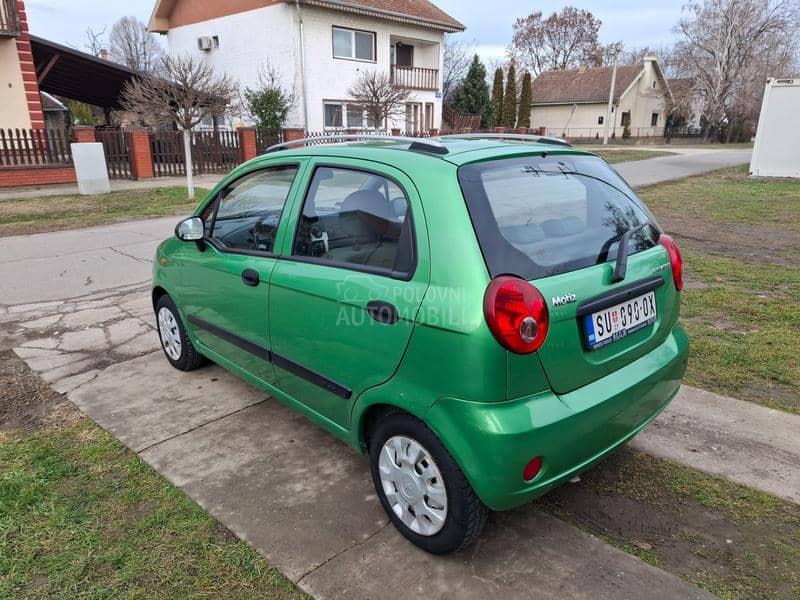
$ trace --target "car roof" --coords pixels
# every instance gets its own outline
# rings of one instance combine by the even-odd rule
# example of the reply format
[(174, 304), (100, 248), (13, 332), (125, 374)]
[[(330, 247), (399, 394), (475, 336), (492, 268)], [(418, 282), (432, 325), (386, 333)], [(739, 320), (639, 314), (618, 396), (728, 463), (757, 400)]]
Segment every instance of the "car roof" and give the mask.
[[(446, 154), (425, 151), (422, 147), (411, 150), (409, 142), (397, 140), (387, 137), (387, 141), (379, 140), (360, 141), (341, 143), (326, 143), (314, 146), (307, 146), (275, 151), (262, 155), (260, 159), (316, 157), (346, 158), (368, 160), (390, 164), (401, 169), (405, 166), (420, 166), (425, 163), (432, 164), (445, 162), (458, 166), (468, 163), (510, 156), (535, 153), (587, 155), (593, 154), (559, 143), (513, 141), (488, 139), (430, 138), (448, 149)], [(423, 145), (426, 139), (419, 140)]]

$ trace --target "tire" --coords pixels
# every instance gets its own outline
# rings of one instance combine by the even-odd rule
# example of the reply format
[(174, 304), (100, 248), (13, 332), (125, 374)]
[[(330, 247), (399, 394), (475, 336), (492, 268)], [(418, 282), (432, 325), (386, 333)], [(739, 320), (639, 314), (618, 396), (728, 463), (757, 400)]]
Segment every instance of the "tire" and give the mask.
[(192, 371), (204, 365), (206, 360), (195, 348), (189, 339), (175, 303), (169, 295), (163, 295), (158, 300), (155, 307), (157, 327), (162, 349), (167, 359), (174, 368), (183, 371)]
[[(433, 554), (446, 554), (464, 549), (479, 536), (485, 524), (488, 510), (478, 497), (463, 473), (436, 435), (420, 420), (404, 412), (399, 411), (389, 413), (377, 422), (369, 433), (369, 455), (372, 476), (377, 494), (389, 518), (404, 537), (420, 548)], [(410, 466), (414, 456), (420, 456), (414, 444), (418, 445), (425, 455)], [(411, 467), (419, 478), (415, 482)], [(442, 498), (442, 487), (447, 496)], [(432, 466), (427, 459), (433, 459)]]

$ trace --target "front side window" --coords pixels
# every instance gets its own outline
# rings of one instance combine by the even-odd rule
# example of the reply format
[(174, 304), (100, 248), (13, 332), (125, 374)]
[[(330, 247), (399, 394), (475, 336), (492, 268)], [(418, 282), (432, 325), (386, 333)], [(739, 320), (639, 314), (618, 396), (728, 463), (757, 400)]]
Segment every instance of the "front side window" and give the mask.
[(324, 126), (327, 128), (343, 128), (344, 109), (342, 104), (338, 103), (324, 103)]
[(274, 250), (275, 238), (282, 211), (297, 172), (297, 166), (292, 165), (266, 169), (240, 178), (221, 193), (210, 233), (211, 238), (226, 249), (235, 250), (270, 252)]
[(333, 27), (333, 57), (338, 58), (351, 59), (369, 61), (375, 62), (375, 34), (370, 32), (354, 30), (343, 28)]
[(491, 275), (514, 274), (527, 279), (534, 279), (580, 269), (616, 258), (620, 239), (626, 231), (643, 224), (651, 224), (631, 236), (629, 250), (631, 254), (653, 247), (657, 242), (659, 231), (652, 216), (630, 188), (602, 159), (594, 156), (562, 156), (514, 158), (466, 165), (459, 170), (459, 179), (472, 220)]
[(408, 201), (404, 192), (394, 181), (377, 174), (335, 167), (320, 167), (315, 171), (304, 205), (294, 242), (293, 255), (329, 261), (333, 265), (366, 267), (387, 273), (410, 274), (414, 265), (413, 234)]

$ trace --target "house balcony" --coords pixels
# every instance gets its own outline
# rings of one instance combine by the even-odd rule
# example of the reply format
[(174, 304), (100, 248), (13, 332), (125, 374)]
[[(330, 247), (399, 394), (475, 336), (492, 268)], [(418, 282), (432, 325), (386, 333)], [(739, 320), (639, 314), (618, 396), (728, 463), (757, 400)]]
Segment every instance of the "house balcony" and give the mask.
[(392, 84), (398, 87), (407, 89), (425, 91), (438, 91), (439, 73), (438, 69), (396, 65), (391, 65), (391, 80)]
[(11, 38), (21, 36), (21, 28), (16, 0), (0, 0), (0, 38)]

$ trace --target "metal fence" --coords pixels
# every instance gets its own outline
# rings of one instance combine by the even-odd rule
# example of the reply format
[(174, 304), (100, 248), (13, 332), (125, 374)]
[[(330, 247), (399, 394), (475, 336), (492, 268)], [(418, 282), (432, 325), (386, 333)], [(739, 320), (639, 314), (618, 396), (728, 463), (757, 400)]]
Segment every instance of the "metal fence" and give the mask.
[(62, 129), (0, 129), (0, 166), (17, 166), (22, 167), (35, 166), (68, 165), (72, 163), (72, 158), (70, 144), (70, 137), (67, 131)]

